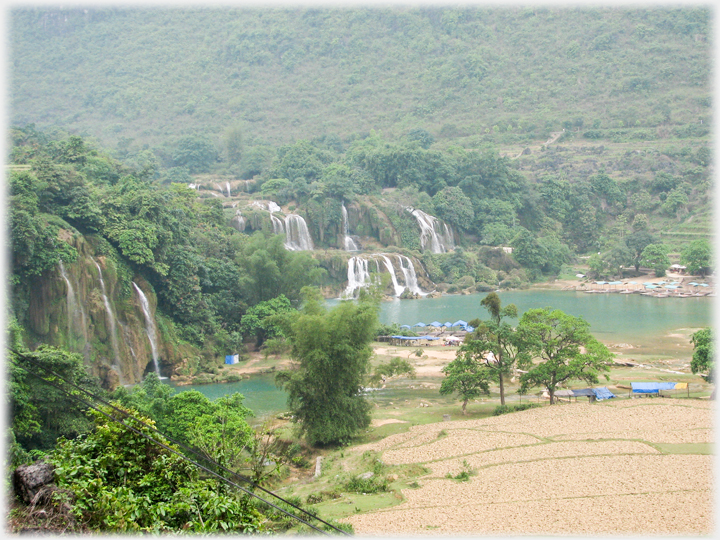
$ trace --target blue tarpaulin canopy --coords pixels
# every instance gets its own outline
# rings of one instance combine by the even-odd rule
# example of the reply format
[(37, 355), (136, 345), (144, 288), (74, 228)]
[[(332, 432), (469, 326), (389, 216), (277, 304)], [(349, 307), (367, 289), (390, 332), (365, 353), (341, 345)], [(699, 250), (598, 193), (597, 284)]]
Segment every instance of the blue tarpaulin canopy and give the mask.
[(467, 322), (462, 320), (459, 320), (452, 324), (453, 327), (458, 326), (466, 326), (467, 324)]
[(422, 322), (418, 322), (413, 325), (415, 327), (425, 327), (426, 325), (426, 324)]
[(632, 382), (631, 385), (633, 393), (659, 393), (660, 390), (670, 390), (675, 388), (676, 382)]
[(408, 325), (401, 325), (400, 328), (405, 328), (409, 329), (412, 328)]
[(617, 397), (605, 387), (598, 387), (593, 389), (593, 391), (598, 401), (606, 399)]
[(443, 326), (442, 323), (435, 321), (431, 323), (430, 322), (429, 326), (434, 327), (441, 327)]
[(451, 327), (452, 325), (452, 323), (450, 322), (446, 322), (442, 325), (445, 327)]

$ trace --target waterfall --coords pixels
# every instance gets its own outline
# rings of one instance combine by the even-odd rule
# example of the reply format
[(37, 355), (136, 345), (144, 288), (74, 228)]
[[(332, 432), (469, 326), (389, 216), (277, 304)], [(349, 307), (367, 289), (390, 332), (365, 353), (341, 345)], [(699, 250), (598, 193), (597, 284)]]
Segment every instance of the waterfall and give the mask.
[(286, 249), (295, 251), (298, 250), (313, 250), (314, 246), (306, 223), (302, 216), (295, 214), (288, 214), (285, 218), (285, 222), (286, 240), (285, 245)]
[(452, 230), (447, 224), (443, 223), (444, 231), (444, 242), (447, 247), (451, 249), (455, 249), (455, 245), (454, 236)]
[(137, 292), (139, 296), (142, 309), (146, 323), (146, 333), (150, 342), (152, 358), (154, 365), (155, 371), (159, 378), (163, 378), (160, 371), (157, 341), (157, 335), (155, 323), (151, 313), (149, 303), (147, 298), (140, 287), (134, 282), (132, 282), (133, 286)]
[(284, 232), (284, 228), (283, 221), (282, 221), (271, 213), (270, 215), (274, 234), (281, 234)]
[[(424, 296), (428, 293), (423, 293), (418, 284), (415, 269), (412, 260), (407, 257), (402, 255), (398, 255), (400, 267), (405, 279), (406, 286), (410, 291), (411, 293)], [(407, 266), (403, 265), (403, 261), (407, 261)]]
[(370, 278), (370, 274), (368, 268), (368, 260), (360, 257), (351, 257), (348, 261), (348, 284), (342, 296), (344, 298), (353, 298), (356, 292), (362, 287), (366, 287), (371, 283)]
[(66, 283), (68, 291), (67, 294), (68, 333), (68, 337), (79, 329), (83, 336), (87, 344), (87, 321), (85, 312), (82, 305), (77, 302), (74, 289), (66, 273), (62, 260), (59, 260), (59, 266), (60, 272), (62, 277)]
[(227, 197), (230, 198), (231, 196), (231, 190), (230, 185), (228, 181), (226, 181)]
[(389, 258), (386, 255), (382, 254), (380, 256), (383, 260), (386, 267), (391, 276), (393, 287), (395, 292), (395, 296), (400, 296), (406, 288), (399, 284), (397, 278), (393, 265)]
[(343, 233), (344, 235), (344, 247), (345, 251), (360, 251), (360, 247), (349, 234), (349, 230), (348, 215), (347, 210), (343, 202), (342, 207)]
[(115, 363), (114, 365), (122, 382), (120, 363), (119, 346), (117, 337), (116, 320), (115, 316), (112, 311), (110, 303), (108, 299), (105, 285), (101, 268), (97, 261), (93, 260), (93, 261), (98, 269), (102, 295), (108, 322), (110, 333), (111, 345), (113, 350)]
[(239, 210), (236, 210), (236, 214), (231, 221), (231, 225), (240, 232), (242, 232), (245, 230), (246, 224), (245, 218), (244, 218)]
[(271, 213), (275, 212), (282, 211), (281, 207), (274, 202), (270, 200), (267, 204), (267, 210)]
[(454, 239), (451, 231), (445, 224), (443, 231), (438, 232), (437, 228), (440, 223), (435, 217), (429, 215), (418, 209), (413, 209), (409, 207), (405, 209), (410, 212), (416, 219), (421, 230), (420, 240), (422, 251), (428, 249), (433, 253), (443, 253), (447, 251), (449, 246), (454, 246)]
[[(390, 275), (395, 296), (399, 298), (407, 288), (413, 294), (424, 296), (428, 295), (420, 289), (413, 261), (408, 257), (398, 254), (386, 254), (380, 253), (368, 255), (351, 257), (348, 261), (348, 284), (340, 298), (353, 298), (360, 288), (369, 286), (372, 282), (371, 275), (368, 269), (368, 265), (370, 261), (376, 262), (378, 274), (381, 272), (380, 260)], [(403, 278), (404, 284), (400, 284), (392, 257), (396, 260)]]
[(189, 183), (188, 186), (188, 188), (196, 190), (200, 189), (198, 185), (193, 183)]

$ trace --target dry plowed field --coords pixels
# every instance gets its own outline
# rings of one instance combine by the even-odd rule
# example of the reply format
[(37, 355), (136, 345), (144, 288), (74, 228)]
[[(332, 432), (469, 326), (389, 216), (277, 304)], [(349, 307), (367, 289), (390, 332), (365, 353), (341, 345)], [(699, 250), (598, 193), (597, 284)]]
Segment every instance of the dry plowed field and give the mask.
[[(645, 399), (555, 405), (479, 420), (447, 422), (412, 427), (409, 431), (356, 449), (360, 452), (375, 449), (386, 464), (422, 464), (432, 472), (418, 480), (419, 488), (403, 490), (404, 501), (397, 506), (349, 517), (357, 534), (406, 535), (431, 534), (464, 534), (487, 535), (521, 534), (540, 535), (692, 535), (713, 533), (713, 456), (694, 453), (713, 440), (712, 425), (713, 404), (696, 400)], [(465, 469), (473, 472), (467, 482), (451, 478)]]

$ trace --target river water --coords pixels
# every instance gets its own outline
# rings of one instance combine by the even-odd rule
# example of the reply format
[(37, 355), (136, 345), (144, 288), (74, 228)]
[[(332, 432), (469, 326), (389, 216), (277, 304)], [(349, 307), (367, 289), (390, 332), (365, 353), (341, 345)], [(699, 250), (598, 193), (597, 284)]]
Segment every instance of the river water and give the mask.
[[(712, 325), (713, 298), (702, 297), (680, 298), (657, 298), (642, 296), (637, 294), (601, 293), (591, 294), (573, 291), (531, 289), (520, 291), (509, 291), (498, 293), (503, 305), (516, 304), (519, 316), (528, 309), (549, 307), (586, 320), (594, 336), (606, 344), (626, 343), (643, 348), (645, 353), (660, 353), (671, 343), (677, 341), (673, 336), (686, 333), (686, 329), (696, 329)], [(438, 298), (425, 298), (414, 300), (393, 300), (381, 304), (380, 321), (386, 324), (394, 322), (411, 326), (418, 322), (454, 322), (460, 319), (467, 321), (475, 318), (488, 319), (488, 313), (480, 303), (486, 294), (469, 295), (449, 295)], [(518, 319), (508, 319), (512, 323), (516, 323)]]
[[(692, 298), (655, 298), (632, 294), (590, 294), (572, 291), (534, 290), (499, 292), (502, 305), (515, 304), (520, 315), (529, 308), (550, 307), (574, 316), (580, 316), (590, 323), (592, 333), (605, 344), (631, 344), (633, 354), (684, 357), (690, 358), (692, 349), (688, 339), (689, 332), (712, 324), (713, 299), (704, 297)], [(380, 322), (413, 325), (418, 322), (454, 322), (460, 319), (467, 321), (475, 318), (488, 319), (487, 312), (480, 303), (486, 294), (450, 295), (435, 299), (397, 300), (381, 303)], [(196, 389), (211, 399), (235, 392), (245, 395), (245, 405), (253, 411), (258, 419), (287, 409), (285, 392), (274, 385), (274, 374), (255, 375), (250, 379), (232, 383), (175, 387), (179, 391)], [(336, 306), (339, 300), (329, 300), (328, 307)], [(389, 399), (400, 399), (393, 393), (383, 397)], [(510, 319), (511, 324), (518, 319)]]

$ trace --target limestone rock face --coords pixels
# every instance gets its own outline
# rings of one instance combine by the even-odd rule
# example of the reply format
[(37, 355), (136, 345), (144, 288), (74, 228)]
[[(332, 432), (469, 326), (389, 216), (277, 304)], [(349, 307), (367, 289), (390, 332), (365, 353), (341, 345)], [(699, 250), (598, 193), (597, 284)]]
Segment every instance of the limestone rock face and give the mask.
[[(82, 355), (89, 373), (99, 378), (105, 388), (113, 389), (119, 385), (135, 384), (141, 381), (146, 373), (154, 368), (152, 349), (146, 328), (146, 322), (139, 295), (132, 283), (136, 283), (148, 300), (151, 316), (155, 316), (157, 301), (151, 286), (140, 276), (133, 276), (129, 268), (107, 253), (107, 247), (100, 249), (98, 239), (63, 230), (65, 240), (77, 250), (78, 256), (75, 262), (63, 264), (40, 276), (29, 292), (27, 326), (33, 341), (58, 346)], [(179, 353), (163, 339), (162, 332), (155, 335), (161, 374), (170, 373)]]

